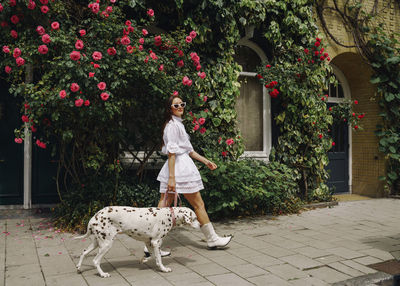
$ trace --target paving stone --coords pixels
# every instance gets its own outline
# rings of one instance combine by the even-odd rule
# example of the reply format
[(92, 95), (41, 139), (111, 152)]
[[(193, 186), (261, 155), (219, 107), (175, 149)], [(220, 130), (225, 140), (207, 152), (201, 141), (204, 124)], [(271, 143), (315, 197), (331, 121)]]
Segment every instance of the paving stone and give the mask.
[(235, 274), (231, 273), (229, 274), (223, 274), (211, 276), (207, 276), (206, 278), (216, 285), (221, 286), (233, 286), (231, 285), (240, 286), (248, 286), (253, 285), (253, 284)]
[(290, 285), (297, 286), (326, 286), (330, 285), (321, 280), (314, 277), (308, 277), (306, 278), (296, 279), (289, 281), (290, 283)]
[(241, 265), (249, 263), (247, 261), (237, 257), (227, 253), (225, 255), (211, 258), (210, 259), (218, 264), (222, 266), (226, 266)]
[(365, 274), (361, 272), (342, 263), (338, 262), (335, 262), (333, 263), (328, 264), (328, 266), (348, 275), (352, 276), (353, 277), (362, 276)]
[(288, 264), (282, 264), (280, 265), (275, 265), (268, 268), (268, 271), (286, 280), (297, 279), (308, 277), (308, 274)]
[(201, 275), (205, 276), (221, 274), (229, 273), (231, 271), (215, 263), (208, 263), (206, 264), (202, 264), (189, 267), (191, 270)]
[(256, 285), (263, 286), (288, 286), (290, 285), (289, 282), (288, 282), (284, 280), (279, 277), (272, 274), (267, 274), (263, 275), (249, 278), (247, 280)]
[(348, 266), (366, 274), (369, 274), (377, 272), (376, 270), (365, 266), (356, 262), (352, 260), (345, 260), (340, 262)]
[(229, 270), (241, 277), (246, 278), (264, 275), (269, 273), (267, 271), (255, 265), (251, 264), (245, 264), (247, 265), (242, 265), (226, 266)]
[(32, 273), (28, 275), (24, 274), (8, 276), (6, 274), (5, 285), (10, 285), (14, 286), (21, 285), (38, 286), (42, 286), (46, 284), (45, 283), (42, 273)]
[(267, 255), (258, 255), (260, 256), (255, 256), (250, 258), (246, 258), (247, 261), (259, 267), (264, 269), (268, 269), (269, 266), (283, 264), (284, 262), (280, 260)]
[(300, 254), (290, 256), (282, 257), (279, 259), (282, 260), (302, 270), (313, 268), (324, 265), (319, 262), (310, 258)]
[(296, 251), (298, 253), (313, 259), (321, 257), (325, 257), (329, 255), (330, 255), (330, 253), (324, 250), (323, 250), (309, 246), (304, 247), (298, 248), (293, 251)]
[(188, 281), (191, 283), (207, 282), (207, 279), (201, 275), (198, 274), (194, 272), (191, 272), (182, 274), (170, 272), (165, 275), (164, 278), (174, 285), (187, 285)]
[(333, 269), (325, 266), (315, 269), (305, 271), (312, 276), (317, 278), (325, 282), (329, 283), (333, 283), (349, 279), (351, 278), (351, 276), (344, 274)]
[(390, 260), (394, 258), (392, 254), (389, 252), (378, 249), (368, 249), (364, 250), (361, 250), (360, 252), (382, 260), (383, 261)]
[(86, 286), (88, 285), (85, 280), (82, 276), (78, 274), (74, 275), (66, 274), (59, 274), (61, 275), (46, 276), (46, 285), (49, 286)]
[(342, 257), (346, 259), (352, 259), (361, 257), (366, 256), (362, 253), (358, 252), (348, 249), (344, 247), (336, 247), (338, 248), (333, 248), (327, 249), (327, 251), (335, 255)]
[(285, 256), (287, 256), (295, 254), (295, 252), (291, 250), (286, 249), (281, 247), (276, 246), (271, 244), (271, 245), (264, 249), (259, 249), (259, 252), (264, 253), (273, 257), (277, 258)]
[(365, 257), (354, 259), (352, 260), (363, 265), (368, 265), (377, 263), (382, 262), (382, 260), (375, 257), (369, 256), (365, 256)]

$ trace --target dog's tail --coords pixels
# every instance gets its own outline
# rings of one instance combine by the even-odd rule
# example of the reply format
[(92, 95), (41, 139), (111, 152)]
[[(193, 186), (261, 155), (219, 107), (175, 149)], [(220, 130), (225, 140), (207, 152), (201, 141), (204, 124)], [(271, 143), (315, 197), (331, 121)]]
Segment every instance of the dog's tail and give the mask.
[(84, 235), (76, 237), (73, 237), (74, 240), (78, 239), (82, 239), (87, 237), (90, 236), (91, 232), (90, 227), (89, 229), (90, 224), (89, 222), (87, 229), (87, 231)]

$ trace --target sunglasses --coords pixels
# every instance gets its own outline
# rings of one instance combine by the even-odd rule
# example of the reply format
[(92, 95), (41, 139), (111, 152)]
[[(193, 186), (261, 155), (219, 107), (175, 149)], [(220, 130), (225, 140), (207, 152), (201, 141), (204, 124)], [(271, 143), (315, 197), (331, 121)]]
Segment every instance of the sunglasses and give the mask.
[(180, 108), (178, 107), (185, 108), (186, 104), (186, 102), (183, 102), (179, 104), (173, 104), (170, 106), (176, 109)]

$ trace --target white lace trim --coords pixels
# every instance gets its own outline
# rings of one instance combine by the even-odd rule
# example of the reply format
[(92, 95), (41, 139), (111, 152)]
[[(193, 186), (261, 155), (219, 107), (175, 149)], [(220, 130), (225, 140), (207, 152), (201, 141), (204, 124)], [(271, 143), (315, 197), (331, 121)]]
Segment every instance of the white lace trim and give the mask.
[[(205, 188), (204, 187), (202, 180), (197, 180), (199, 181), (183, 182), (176, 182), (176, 189), (178, 193), (193, 193), (201, 190)], [(165, 193), (167, 189), (167, 183), (161, 182), (160, 183), (160, 193)]]

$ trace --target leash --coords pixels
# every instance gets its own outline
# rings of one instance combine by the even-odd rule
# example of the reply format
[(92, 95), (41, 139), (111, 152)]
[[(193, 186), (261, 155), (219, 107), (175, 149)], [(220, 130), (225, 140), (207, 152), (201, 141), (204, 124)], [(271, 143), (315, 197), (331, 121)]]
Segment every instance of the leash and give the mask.
[[(182, 202), (180, 197), (175, 188), (175, 191), (173, 191), (171, 192), (167, 190), (165, 193), (163, 201), (163, 206), (166, 207), (167, 207), (167, 202), (168, 194), (174, 194), (174, 207), (177, 207), (177, 203), (179, 198), (179, 206), (181, 207)], [(176, 219), (174, 211), (172, 207), (169, 207), (171, 214), (171, 215), (173, 226), (174, 228), (176, 225)]]

